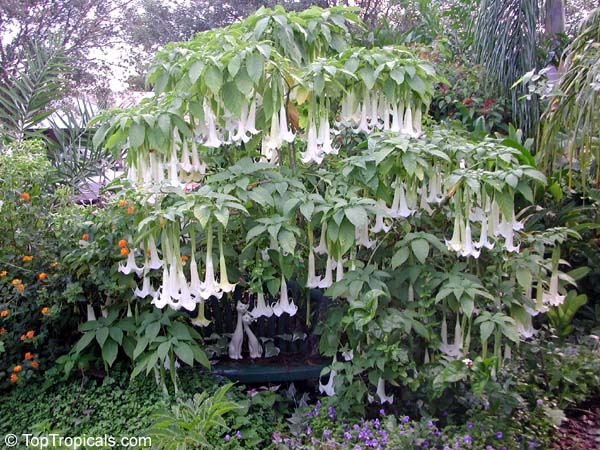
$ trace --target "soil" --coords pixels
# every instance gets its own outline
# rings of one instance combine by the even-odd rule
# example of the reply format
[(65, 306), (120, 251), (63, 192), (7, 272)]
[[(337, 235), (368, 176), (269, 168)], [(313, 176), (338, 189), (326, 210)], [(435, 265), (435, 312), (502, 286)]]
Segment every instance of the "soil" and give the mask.
[(567, 420), (563, 421), (559, 429), (557, 442), (554, 445), (553, 450), (600, 450), (600, 398), (597, 398), (580, 406), (566, 411), (567, 416)]

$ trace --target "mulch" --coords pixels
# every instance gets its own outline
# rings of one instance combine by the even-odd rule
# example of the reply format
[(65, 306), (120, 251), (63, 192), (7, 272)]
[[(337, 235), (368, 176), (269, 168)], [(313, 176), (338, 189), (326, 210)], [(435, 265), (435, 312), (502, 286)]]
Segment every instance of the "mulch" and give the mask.
[(558, 434), (558, 438), (554, 445), (553, 450), (600, 450), (600, 397), (594, 400), (578, 407), (566, 411), (567, 419), (561, 425)]

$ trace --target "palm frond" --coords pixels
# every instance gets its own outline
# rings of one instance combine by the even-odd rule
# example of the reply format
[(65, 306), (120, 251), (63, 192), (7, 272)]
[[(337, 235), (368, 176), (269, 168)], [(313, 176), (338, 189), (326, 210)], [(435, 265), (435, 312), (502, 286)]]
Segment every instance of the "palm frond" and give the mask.
[(552, 171), (563, 157), (569, 165), (568, 176), (571, 185), (573, 167), (577, 164), (582, 175), (582, 182), (585, 189), (587, 176), (591, 177), (597, 186), (600, 182), (600, 129), (598, 125), (600, 121), (600, 8), (596, 8), (582, 24), (575, 39), (565, 50), (559, 71), (562, 75), (557, 83), (555, 97), (542, 116), (540, 146), (538, 157), (540, 164), (549, 171)]
[(519, 84), (515, 89), (511, 88), (515, 82), (527, 72), (536, 68), (536, 60), (537, 24), (539, 15), (537, 0), (482, 0), (475, 27), (475, 46), (479, 62), (485, 68), (486, 82), (491, 89), (501, 95), (511, 98), (514, 117), (517, 126), (522, 129), (526, 135), (531, 135), (534, 131), (539, 115), (539, 104), (536, 96), (532, 96), (530, 100), (519, 100), (527, 93), (526, 86)]

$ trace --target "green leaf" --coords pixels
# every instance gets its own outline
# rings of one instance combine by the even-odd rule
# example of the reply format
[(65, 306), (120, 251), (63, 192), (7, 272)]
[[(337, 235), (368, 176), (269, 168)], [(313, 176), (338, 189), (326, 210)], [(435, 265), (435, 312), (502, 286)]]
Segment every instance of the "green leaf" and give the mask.
[(231, 78), (234, 78), (238, 72), (240, 68), (241, 64), (241, 55), (239, 54), (235, 54), (230, 60), (228, 64), (228, 71), (230, 75)]
[(305, 218), (309, 221), (311, 220), (312, 215), (314, 211), (314, 203), (312, 202), (303, 202), (300, 206), (300, 211)]
[(293, 255), (295, 250), (296, 244), (296, 239), (293, 233), (287, 230), (281, 230), (278, 235), (278, 241), (283, 251)]
[(169, 352), (171, 348), (171, 341), (167, 341), (162, 343), (158, 346), (157, 351), (158, 357), (160, 361), (164, 361)]
[(161, 325), (159, 321), (155, 321), (157, 322), (152, 322), (146, 327), (145, 332), (145, 336), (150, 342), (154, 340), (158, 335), (160, 331)]
[(516, 277), (519, 284), (524, 290), (528, 290), (531, 287), (532, 283), (532, 275), (531, 271), (523, 268), (516, 271)]
[(77, 353), (81, 353), (81, 351), (89, 345), (94, 339), (97, 333), (93, 332), (86, 332), (80, 339), (76, 344), (74, 347), (74, 351)]
[(227, 82), (223, 87), (223, 91), (222, 95), (224, 104), (227, 109), (237, 116), (239, 116), (244, 102), (244, 99), (242, 95), (234, 82)]
[(204, 65), (202, 61), (196, 61), (190, 65), (188, 75), (189, 78), (191, 83), (193, 84), (197, 81), (201, 74), (203, 69)]
[(170, 330), (171, 335), (179, 340), (183, 340), (184, 341), (188, 340), (192, 340), (188, 327), (184, 323), (178, 322), (174, 322)]
[(471, 298), (467, 296), (462, 296), (460, 299), (461, 308), (464, 313), (469, 316), (471, 316), (473, 312), (474, 306), (474, 300)]
[(109, 329), (109, 333), (110, 337), (120, 345), (122, 345), (123, 336), (123, 332), (121, 328), (117, 327), (112, 327)]
[(134, 123), (129, 127), (129, 140), (131, 148), (137, 148), (143, 145), (145, 136), (145, 128), (142, 124)]
[(360, 79), (361, 78), (365, 84), (365, 85), (368, 91), (372, 90), (375, 84), (376, 80), (375, 76), (374, 71), (372, 68), (368, 67), (364, 67), (359, 70)]
[(486, 321), (481, 323), (480, 328), (480, 337), (482, 342), (486, 341), (490, 336), (493, 332), (495, 328), (495, 323), (491, 321)]
[(204, 75), (204, 80), (207, 87), (216, 95), (218, 94), (223, 82), (222, 75), (220, 70), (214, 66), (210, 66), (206, 68)]
[(402, 246), (393, 256), (391, 262), (392, 269), (395, 269), (403, 264), (408, 258), (410, 254), (410, 249), (406, 246)]
[(409, 86), (415, 91), (422, 97), (424, 96), (425, 92), (425, 85), (422, 79), (418, 76), (411, 77), (408, 81)]
[(100, 346), (101, 347), (103, 347), (109, 335), (109, 329), (106, 327), (101, 327), (103, 328), (99, 328), (96, 332), (96, 339)]
[(247, 56), (246, 61), (246, 68), (249, 76), (256, 85), (263, 73), (264, 57), (260, 54), (256, 54), (251, 54)]
[(102, 347), (102, 356), (103, 360), (107, 363), (110, 368), (116, 359), (118, 352), (118, 343), (111, 339), (107, 339), (105, 343)]
[(147, 338), (143, 337), (138, 340), (134, 350), (133, 353), (133, 359), (136, 360), (145, 350), (148, 345), (149, 342)]
[(360, 206), (353, 206), (345, 209), (345, 214), (348, 219), (356, 228), (361, 229), (368, 223), (368, 216), (364, 208)]
[(194, 354), (192, 350), (189, 345), (181, 341), (175, 348), (175, 353), (177, 357), (189, 366), (193, 366), (194, 362)]
[(427, 257), (429, 253), (430, 247), (429, 243), (424, 239), (415, 239), (411, 241), (411, 247), (414, 254), (417, 259), (421, 264), (425, 264)]

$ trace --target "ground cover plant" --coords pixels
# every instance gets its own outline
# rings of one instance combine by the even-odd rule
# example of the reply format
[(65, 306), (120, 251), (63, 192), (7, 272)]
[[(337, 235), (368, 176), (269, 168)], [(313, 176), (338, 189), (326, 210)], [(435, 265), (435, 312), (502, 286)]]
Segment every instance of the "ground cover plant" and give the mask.
[[(92, 204), (74, 205), (72, 187), (48, 161), (43, 142), (27, 141), (4, 146), (0, 158), (0, 388), (10, 403), (37, 403), (44, 393), (52, 396), (36, 414), (28, 409), (12, 414), (2, 431), (92, 434), (109, 427), (113, 434), (136, 433), (153, 438), (153, 448), (469, 448), (502, 449), (549, 448), (566, 409), (598, 395), (597, 293), (591, 280), (598, 274), (596, 146), (588, 121), (564, 141), (573, 147), (567, 167), (559, 164), (553, 147), (540, 148), (512, 125), (510, 101), (491, 96), (479, 82), (479, 68), (446, 62), (449, 55), (401, 45), (364, 45), (364, 26), (355, 9), (338, 7), (291, 12), (264, 8), (233, 25), (200, 33), (189, 41), (169, 44), (158, 52), (147, 76), (154, 95), (129, 108), (106, 110), (91, 122), (95, 150), (124, 162), (124, 174), (108, 186)], [(314, 352), (328, 361), (318, 381), (305, 385), (305, 396), (290, 385), (243, 388), (210, 378), (210, 368), (227, 360), (262, 361), (279, 353), (274, 339), (307, 340), (305, 329), (316, 334)], [(595, 93), (576, 112), (560, 94), (576, 70), (571, 66), (554, 90), (545, 91), (549, 129), (562, 137), (555, 111), (589, 116)], [(262, 334), (267, 318), (302, 327), (270, 338)], [(568, 46), (570, 54), (587, 54), (585, 74), (595, 74), (595, 46)], [(582, 36), (593, 37), (599, 14), (592, 14), (582, 29)], [(221, 332), (226, 313), (235, 325), (234, 333)], [(314, 311), (314, 292), (325, 306)], [(44, 383), (40, 391), (27, 391), (34, 382)]]

